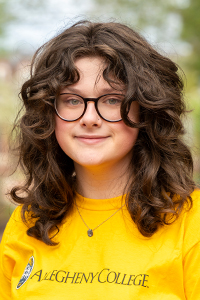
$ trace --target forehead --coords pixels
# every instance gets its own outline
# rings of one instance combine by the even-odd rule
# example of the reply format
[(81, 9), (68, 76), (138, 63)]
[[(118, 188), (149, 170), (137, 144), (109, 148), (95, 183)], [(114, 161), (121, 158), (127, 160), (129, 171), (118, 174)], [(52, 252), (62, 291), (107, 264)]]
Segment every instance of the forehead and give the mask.
[(97, 56), (93, 56), (89, 57), (82, 57), (75, 60), (75, 65), (80, 75), (80, 77), (97, 75), (102, 73), (107, 66), (106, 60), (104, 58)]
[(112, 91), (115, 90), (124, 90), (124, 86), (121, 82), (114, 78), (113, 74), (109, 74), (109, 79), (113, 80), (115, 82), (110, 84), (104, 79), (103, 75), (103, 71), (107, 68), (108, 64), (104, 58), (99, 56), (96, 56), (92, 57), (85, 57), (79, 58), (75, 61), (75, 65), (79, 74), (80, 78), (79, 81), (70, 86), (74, 88), (77, 87), (93, 89), (104, 89), (108, 90), (106, 92)]

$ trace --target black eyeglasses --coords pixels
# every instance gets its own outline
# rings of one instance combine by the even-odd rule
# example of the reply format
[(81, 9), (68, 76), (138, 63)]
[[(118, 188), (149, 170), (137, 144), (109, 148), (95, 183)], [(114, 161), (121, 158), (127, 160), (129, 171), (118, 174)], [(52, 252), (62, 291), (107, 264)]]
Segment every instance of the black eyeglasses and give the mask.
[(66, 93), (61, 93), (55, 100), (54, 104), (55, 108), (57, 114), (62, 120), (70, 122), (77, 120), (83, 116), (87, 108), (87, 102), (92, 100), (95, 104), (95, 107), (98, 114), (101, 118), (109, 122), (117, 122), (122, 120), (121, 115), (120, 108), (121, 110), (121, 104), (124, 100), (125, 96), (122, 94), (106, 94), (101, 96), (97, 98), (85, 98), (81, 96), (76, 94)]

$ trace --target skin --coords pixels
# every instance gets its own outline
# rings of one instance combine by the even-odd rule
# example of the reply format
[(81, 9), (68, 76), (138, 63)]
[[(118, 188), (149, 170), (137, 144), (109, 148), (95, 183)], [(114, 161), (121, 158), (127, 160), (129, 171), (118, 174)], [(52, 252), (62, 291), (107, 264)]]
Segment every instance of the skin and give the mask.
[[(127, 171), (131, 159), (133, 154), (133, 148), (138, 135), (138, 129), (126, 126), (123, 121), (112, 123), (106, 121), (99, 117), (97, 113), (93, 101), (88, 102), (87, 110), (81, 119), (73, 122), (67, 122), (56, 116), (56, 121), (55, 132), (57, 140), (62, 149), (74, 162), (77, 179), (77, 191), (85, 197), (96, 199), (110, 198), (121, 195), (124, 191), (125, 186), (129, 177)], [(104, 59), (98, 57), (85, 57), (77, 60), (75, 64), (78, 69), (80, 76), (80, 81), (65, 88), (60, 92), (76, 93), (84, 97), (98, 97), (107, 93), (116, 93), (116, 90), (109, 85), (103, 78), (102, 73), (105, 67)], [(135, 101), (132, 106), (133, 110), (132, 117), (135, 122), (139, 122), (139, 105)]]

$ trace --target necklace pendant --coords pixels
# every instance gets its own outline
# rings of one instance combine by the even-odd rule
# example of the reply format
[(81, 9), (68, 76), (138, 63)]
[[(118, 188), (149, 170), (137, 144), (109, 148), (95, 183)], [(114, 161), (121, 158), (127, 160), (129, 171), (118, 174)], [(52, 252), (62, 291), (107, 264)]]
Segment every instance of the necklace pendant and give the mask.
[(93, 236), (93, 231), (94, 230), (90, 229), (87, 231), (88, 236), (91, 237)]

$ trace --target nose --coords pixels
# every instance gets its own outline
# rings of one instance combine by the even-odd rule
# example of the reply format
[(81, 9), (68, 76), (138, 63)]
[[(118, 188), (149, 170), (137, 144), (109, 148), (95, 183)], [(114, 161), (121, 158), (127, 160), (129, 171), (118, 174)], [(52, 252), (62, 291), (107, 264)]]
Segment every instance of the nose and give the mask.
[(88, 128), (97, 127), (101, 126), (102, 122), (102, 120), (98, 114), (95, 107), (95, 103), (92, 101), (88, 101), (87, 104), (87, 108), (84, 114), (80, 120), (80, 124), (83, 126), (87, 126)]

